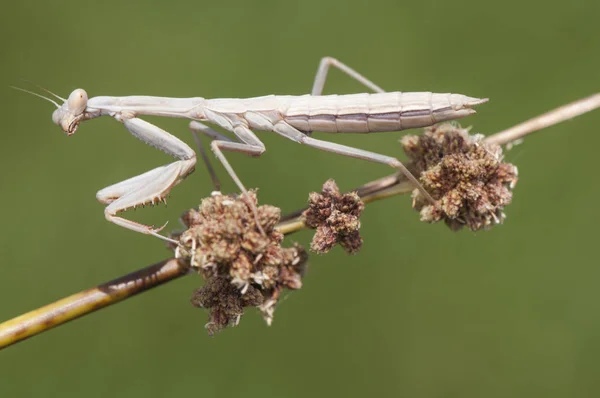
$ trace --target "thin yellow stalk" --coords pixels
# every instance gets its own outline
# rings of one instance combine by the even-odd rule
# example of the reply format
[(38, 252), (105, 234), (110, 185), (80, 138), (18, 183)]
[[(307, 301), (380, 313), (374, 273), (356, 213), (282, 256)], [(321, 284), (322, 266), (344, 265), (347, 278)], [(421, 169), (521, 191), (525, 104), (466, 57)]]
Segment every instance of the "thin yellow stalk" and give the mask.
[[(116, 303), (188, 274), (191, 270), (186, 266), (181, 264), (173, 257), (117, 279), (83, 291), (27, 313), (0, 324), (0, 349), (34, 336), (62, 324)], [(558, 108), (503, 131), (487, 137), (484, 142), (500, 145), (508, 144), (536, 131), (572, 118), (600, 107), (600, 92)], [(414, 188), (401, 174), (393, 174), (368, 183), (355, 190), (366, 204), (394, 196), (412, 192)], [(283, 217), (277, 228), (286, 235), (306, 228), (300, 217), (302, 209)]]
[(187, 274), (190, 268), (180, 264), (176, 259), (171, 258), (87, 290), (85, 290), (32, 311), (0, 324), (0, 349), (39, 334), (52, 328), (111, 305)]

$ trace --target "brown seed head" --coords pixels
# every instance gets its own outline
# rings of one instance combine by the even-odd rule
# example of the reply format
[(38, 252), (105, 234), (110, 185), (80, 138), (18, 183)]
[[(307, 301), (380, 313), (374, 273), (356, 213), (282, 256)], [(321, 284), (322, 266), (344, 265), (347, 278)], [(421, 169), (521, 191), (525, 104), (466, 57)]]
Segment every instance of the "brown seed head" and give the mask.
[(207, 328), (210, 335), (229, 325), (237, 325), (245, 307), (250, 306), (259, 308), (267, 322), (271, 323), (274, 309), (282, 289), (299, 289), (307, 258), (304, 250), (296, 245), (291, 248), (281, 248), (283, 234), (274, 229), (280, 218), (280, 209), (272, 206), (265, 205), (257, 207), (259, 222), (265, 232), (265, 236), (258, 230), (251, 206), (257, 206), (256, 194), (250, 191), (247, 199), (245, 195), (240, 197), (217, 195), (204, 199), (198, 210), (191, 209), (182, 216), (182, 220), (188, 229), (179, 235), (180, 243), (186, 249), (181, 253), (189, 260), (192, 267), (197, 269), (206, 279), (206, 284), (195, 292), (192, 301), (193, 305), (209, 309), (210, 318)]
[(210, 320), (205, 326), (208, 332), (211, 337), (216, 332), (230, 325), (237, 326), (244, 311), (243, 308), (250, 306), (260, 306), (264, 300), (263, 296), (259, 290), (250, 285), (244, 294), (226, 278), (220, 277), (214, 277), (207, 280), (204, 286), (195, 291), (190, 301), (194, 306), (208, 309), (210, 316)]
[(502, 148), (497, 145), (486, 144), (482, 135), (470, 135), (467, 130), (454, 123), (445, 123), (427, 128), (422, 136), (406, 136), (401, 140), (404, 150), (412, 161), (412, 165), (420, 176), (420, 180), (424, 187), (436, 200), (436, 206), (429, 203), (416, 189), (413, 193), (413, 207), (420, 212), (422, 221), (433, 222), (443, 220), (453, 230), (458, 230), (465, 226), (474, 231), (480, 230), (502, 222), (505, 217), (502, 209), (511, 202), (513, 189), (518, 179), (517, 166), (503, 162)]
[(311, 250), (320, 253), (328, 253), (338, 242), (349, 254), (356, 254), (362, 246), (362, 239), (359, 233), (360, 223), (359, 218), (364, 208), (364, 204), (356, 193), (341, 194), (334, 180), (331, 179), (325, 182), (321, 193), (312, 192), (309, 196), (309, 207), (303, 214), (304, 223), (310, 228), (316, 229), (311, 245)]

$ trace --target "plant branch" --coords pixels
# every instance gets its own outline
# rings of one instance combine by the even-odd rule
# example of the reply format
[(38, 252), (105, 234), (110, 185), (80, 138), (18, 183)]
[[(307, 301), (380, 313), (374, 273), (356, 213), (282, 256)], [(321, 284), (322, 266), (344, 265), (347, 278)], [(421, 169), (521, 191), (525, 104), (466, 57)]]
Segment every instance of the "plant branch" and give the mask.
[(87, 290), (85, 290), (42, 307), (0, 324), (0, 349), (34, 336), (52, 328), (111, 305), (140, 293), (161, 285), (189, 273), (189, 268), (181, 264), (175, 259), (171, 258)]
[(600, 107), (600, 92), (590, 96), (573, 102), (555, 109), (500, 132), (486, 138), (486, 142), (491, 144), (504, 145), (518, 140), (527, 135), (550, 126), (554, 125), (573, 118), (593, 110)]
[[(173, 257), (114, 280), (75, 294), (0, 324), (0, 349), (34, 336), (62, 324), (156, 287), (190, 273), (190, 268)], [(487, 137), (484, 141), (491, 144), (506, 145), (536, 131), (575, 117), (600, 107), (600, 92), (558, 108), (510, 128)], [(414, 186), (400, 172), (368, 183), (354, 190), (360, 196), (364, 203), (369, 203), (394, 196), (413, 192)], [(286, 235), (306, 228), (300, 216), (305, 209), (301, 209), (282, 217), (277, 228)]]
[[(0, 349), (34, 336), (55, 327), (80, 317), (117, 303), (123, 300), (193, 272), (189, 267), (181, 264), (173, 257), (114, 280), (80, 292), (19, 316), (13, 319), (0, 324)], [(361, 199), (367, 203), (391, 196), (412, 191), (412, 184), (407, 181), (399, 181), (399, 176), (388, 176), (367, 184), (356, 190), (362, 193)], [(306, 227), (297, 214), (291, 217), (284, 217), (289, 221), (282, 221), (276, 226), (280, 231), (287, 235), (300, 230)]]

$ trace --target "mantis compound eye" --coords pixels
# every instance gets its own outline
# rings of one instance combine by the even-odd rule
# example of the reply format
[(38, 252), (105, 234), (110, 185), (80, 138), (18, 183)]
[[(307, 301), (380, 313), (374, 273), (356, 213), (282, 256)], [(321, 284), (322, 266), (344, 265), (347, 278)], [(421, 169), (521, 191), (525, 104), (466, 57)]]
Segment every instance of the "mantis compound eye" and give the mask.
[(69, 96), (67, 103), (69, 111), (74, 115), (82, 114), (85, 110), (87, 105), (88, 100), (88, 96), (85, 90), (81, 89), (75, 89)]

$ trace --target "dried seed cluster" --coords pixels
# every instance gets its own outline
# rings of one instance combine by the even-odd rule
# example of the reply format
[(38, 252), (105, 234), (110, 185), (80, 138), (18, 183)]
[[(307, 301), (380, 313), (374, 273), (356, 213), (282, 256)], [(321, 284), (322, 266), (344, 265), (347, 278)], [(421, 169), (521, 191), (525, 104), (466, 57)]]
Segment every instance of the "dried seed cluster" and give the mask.
[(182, 216), (182, 221), (189, 228), (178, 237), (185, 250), (179, 250), (180, 255), (189, 258), (190, 264), (202, 274), (206, 281), (205, 285), (196, 291), (191, 300), (192, 304), (209, 310), (209, 323), (205, 326), (211, 335), (229, 325), (237, 325), (245, 307), (257, 307), (269, 325), (272, 320), (274, 310), (283, 288), (298, 289), (302, 286), (302, 277), (306, 266), (307, 255), (301, 247), (281, 248), (283, 234), (274, 228), (280, 219), (280, 209), (272, 206), (265, 205), (258, 207), (258, 221), (264, 230), (265, 236), (259, 232), (250, 203), (258, 205), (255, 192), (249, 192), (248, 196), (243, 195), (239, 197), (216, 195), (203, 200), (198, 210), (190, 210)]
[(303, 214), (304, 223), (310, 228), (317, 229), (311, 244), (311, 250), (320, 253), (328, 253), (338, 242), (345, 251), (351, 254), (357, 253), (362, 246), (363, 240), (359, 233), (360, 224), (359, 217), (365, 206), (356, 193), (341, 194), (339, 189), (334, 180), (330, 179), (324, 183), (321, 193), (312, 192), (309, 197), (309, 207)]
[(503, 162), (501, 146), (484, 143), (482, 135), (470, 135), (467, 130), (454, 123), (446, 123), (426, 128), (423, 136), (406, 136), (400, 141), (416, 172), (420, 174), (420, 181), (437, 202), (435, 206), (428, 202), (416, 189), (413, 193), (413, 207), (420, 212), (422, 220), (431, 223), (443, 220), (453, 230), (458, 230), (465, 226), (474, 231), (480, 230), (502, 222), (506, 218), (502, 208), (511, 202), (513, 189), (517, 181), (518, 174), (516, 166)]

